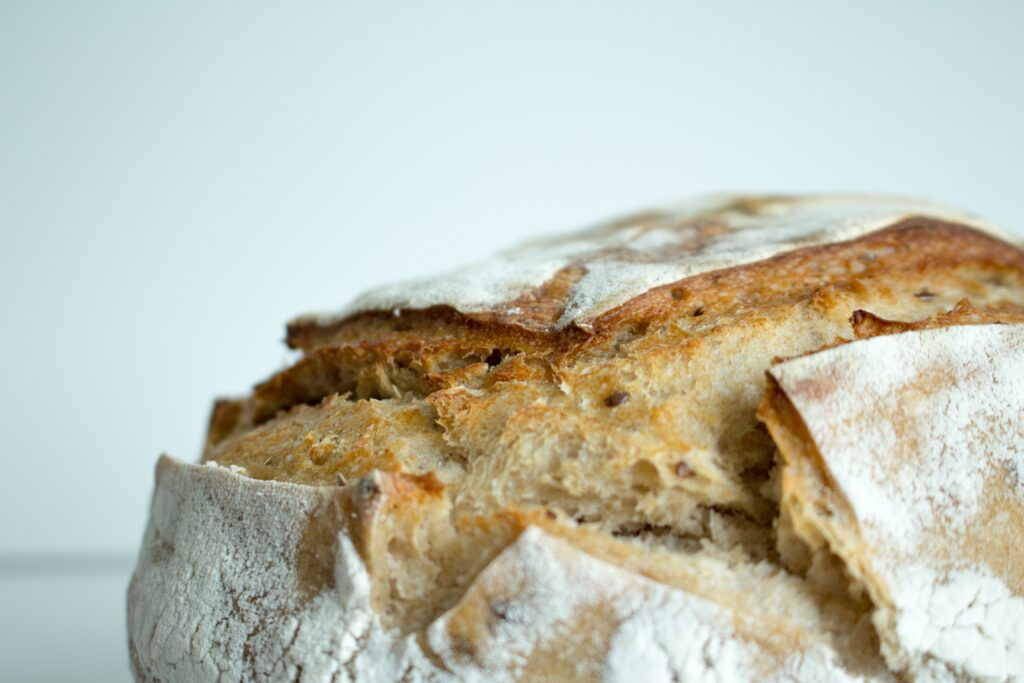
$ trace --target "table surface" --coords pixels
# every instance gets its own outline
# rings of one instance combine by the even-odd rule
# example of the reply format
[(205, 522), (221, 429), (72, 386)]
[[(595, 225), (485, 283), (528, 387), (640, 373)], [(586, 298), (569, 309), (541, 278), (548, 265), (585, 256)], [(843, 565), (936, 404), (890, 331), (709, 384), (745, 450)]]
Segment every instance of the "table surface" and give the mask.
[(132, 680), (128, 663), (125, 623), (125, 594), (132, 566), (131, 559), (122, 557), (97, 557), (85, 562), (66, 562), (0, 561), (0, 642), (2, 646), (2, 680), (30, 683), (39, 682), (94, 681), (108, 683), (128, 682)]

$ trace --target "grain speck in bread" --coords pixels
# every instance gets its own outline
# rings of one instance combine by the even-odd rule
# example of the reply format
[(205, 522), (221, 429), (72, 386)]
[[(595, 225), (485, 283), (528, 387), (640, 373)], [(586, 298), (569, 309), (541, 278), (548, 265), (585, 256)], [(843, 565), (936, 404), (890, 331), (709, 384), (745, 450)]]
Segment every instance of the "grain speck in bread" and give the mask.
[[(970, 395), (975, 376), (1023, 377), (1024, 360), (1005, 350), (966, 362), (1000, 330), (1020, 330), (1024, 315), (1024, 254), (990, 225), (959, 212), (899, 198), (843, 197), (716, 198), (647, 213), (567, 237), (538, 242), (448, 276), (367, 294), (338, 316), (305, 317), (289, 326), (289, 343), (304, 356), (241, 399), (216, 404), (201, 465), (162, 460), (149, 527), (129, 596), (129, 639), (139, 680), (772, 680), (1019, 679), (1016, 621), (984, 622), (1004, 644), (1002, 664), (948, 649), (942, 624), (913, 642), (907, 622), (921, 605), (901, 602), (900, 573), (884, 574), (889, 551), (864, 532), (871, 510), (828, 516), (809, 504), (833, 490), (831, 450), (815, 440), (858, 416), (858, 403), (802, 394), (784, 380), (803, 367), (807, 388), (832, 362), (847, 362), (868, 390), (887, 396), (878, 358), (888, 352), (914, 359), (906, 383), (948, 366), (958, 392)], [(953, 531), (939, 544), (1006, 589), (994, 601), (1019, 599), (1023, 587), (988, 550), (1024, 528), (1009, 512), (1004, 525)], [(974, 453), (960, 431), (938, 429), (927, 449), (902, 440), (907, 462)], [(928, 383), (915, 387), (915, 419), (933, 427), (947, 415), (932, 405), (950, 397)], [(928, 478), (920, 480), (922, 515), (939, 514), (926, 504), (944, 490)], [(891, 428), (898, 412), (862, 425), (868, 440)], [(980, 400), (964, 419), (995, 420), (993, 403)], [(982, 474), (1020, 461), (973, 460)], [(928, 568), (948, 573), (937, 557), (916, 555)], [(1020, 488), (1004, 487), (999, 495), (1020, 505)], [(945, 574), (925, 578), (939, 593)]]

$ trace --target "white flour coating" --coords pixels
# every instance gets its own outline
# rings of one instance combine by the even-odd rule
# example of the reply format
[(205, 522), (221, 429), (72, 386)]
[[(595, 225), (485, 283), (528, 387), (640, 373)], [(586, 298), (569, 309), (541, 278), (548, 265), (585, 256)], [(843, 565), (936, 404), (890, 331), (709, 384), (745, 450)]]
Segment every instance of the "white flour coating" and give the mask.
[(862, 340), (785, 362), (769, 370), (801, 415), (835, 483), (849, 503), (859, 525), (873, 573), (887, 585), (893, 612), (876, 616), (881, 631), (888, 622), (894, 623), (898, 651), (885, 653), (900, 666), (932, 667), (931, 675), (939, 677), (942, 668), (988, 680), (1024, 680), (1024, 602), (985, 566), (967, 564), (966, 538), (986, 534), (986, 525), (972, 523), (983, 505), (982, 493), (990, 478), (1011, 473), (997, 484), (1024, 498), (1024, 325), (971, 325), (916, 331)]
[[(968, 325), (877, 337), (788, 361), (770, 370), (784, 388), (821, 377), (830, 390), (811, 395), (797, 390), (789, 395), (807, 424), (821, 427), (811, 431), (820, 450), (828, 454), (830, 470), (863, 523), (888, 543), (906, 543), (913, 549), (924, 531), (937, 525), (961, 532), (976, 513), (978, 498), (992, 462), (1012, 464), (1024, 472), (1024, 382), (1013, 378), (1024, 378), (1024, 325)], [(890, 466), (897, 458), (875, 458), (875, 454), (904, 454), (897, 477)], [(925, 393), (921, 386), (940, 374), (942, 384)], [(978, 457), (979, 444), (984, 444), (985, 457)]]
[(503, 604), (504, 619), (496, 622), (482, 640), (475, 643), (472, 665), (459, 663), (457, 641), (450, 637), (451, 622), (459, 618), (460, 604), (436, 621), (428, 630), (429, 644), (461, 679), (474, 680), (483, 668), (485, 681), (514, 681), (534, 651), (540, 648), (575, 646), (589, 629), (587, 615), (598, 609), (602, 620), (610, 619), (618, 624), (607, 647), (600, 640), (596, 646), (606, 653), (603, 661), (581, 663), (580, 675), (594, 676), (609, 683), (633, 683), (637, 681), (685, 681), (695, 683), (737, 681), (856, 681), (838, 663), (835, 653), (819, 642), (802, 651), (794, 647), (782, 661), (765, 651), (760, 643), (737, 636), (734, 624), (738, 616), (727, 608), (681, 590), (675, 589), (606, 563), (532, 526), (525, 531), (478, 576), (463, 602), (486, 596)]
[[(548, 281), (563, 268), (572, 265), (585, 265), (586, 273), (570, 290), (565, 311), (555, 327), (562, 328), (574, 322), (585, 327), (588, 321), (653, 288), (709, 271), (747, 264), (800, 248), (854, 239), (912, 216), (928, 217), (962, 224), (1003, 237), (996, 228), (966, 213), (920, 200), (881, 196), (827, 195), (789, 198), (717, 196), (707, 197), (563, 236), (531, 242), (478, 263), (435, 277), (381, 288), (365, 294), (336, 316), (322, 316), (309, 319), (326, 323), (360, 311), (418, 309), (444, 304), (465, 313), (493, 312)], [(753, 212), (737, 208), (737, 202), (758, 202)]]
[[(671, 675), (686, 672), (688, 681), (751, 680), (754, 674), (748, 667), (752, 648), (735, 639), (728, 610), (637, 577), (585, 554), (531, 526), (475, 580), (485, 591), (502, 596), (514, 596), (514, 602), (505, 608), (507, 618), (497, 623), (485, 641), (477, 645), (477, 659), (491, 681), (514, 680), (534, 650), (548, 643), (562, 643), (579, 624), (575, 616), (593, 606), (606, 605), (621, 624), (612, 639), (603, 678), (609, 681), (630, 681), (637, 671), (643, 671), (649, 680), (670, 680)], [(457, 659), (447, 630), (452, 615), (445, 615), (427, 631), (430, 644), (444, 659)], [(455, 667), (455, 673), (466, 677), (465, 667)], [(683, 631), (687, 637), (676, 638)]]
[(302, 606), (298, 590), (297, 550), (310, 515), (324, 510), (336, 490), (283, 483), (251, 480), (222, 467), (190, 465), (164, 457), (160, 462), (151, 515), (128, 596), (128, 632), (135, 674), (139, 681), (184, 682), (272, 680), (309, 682), (394, 681), (407, 671), (410, 681), (444, 680), (444, 676), (426, 660), (412, 639), (402, 640), (384, 633), (369, 606), (369, 577), (351, 542), (341, 535), (335, 562), (335, 588), (323, 590)]
[(941, 661), (954, 663), (967, 672), (982, 679), (1024, 681), (1024, 598), (1013, 595), (1001, 580), (981, 570), (952, 570), (943, 576), (927, 565), (908, 563), (895, 577), (894, 593), (897, 602), (896, 627), (899, 640), (910, 651), (923, 652)]
[(485, 658), (469, 665), (445, 631), (459, 605), (428, 628), (428, 641), (449, 671), (441, 670), (424, 655), (414, 637), (385, 632), (369, 606), (370, 580), (360, 557), (344, 533), (339, 534), (333, 583), (305, 602), (300, 598), (297, 557), (310, 516), (330, 514), (332, 497), (343, 495), (343, 489), (249, 479), (220, 466), (185, 464), (166, 457), (161, 459), (152, 513), (129, 594), (128, 629), (135, 675), (139, 681), (298, 681), (302, 683), (333, 683), (347, 681), (511, 681), (535, 647), (559, 647), (559, 633), (581, 622), (581, 609), (599, 602), (610, 607), (618, 621), (603, 661), (581, 662), (579, 672), (611, 682), (660, 681), (857, 681), (842, 671), (834, 652), (819, 643), (790, 653), (784, 661), (775, 660), (756, 643), (736, 637), (733, 614), (725, 608), (602, 562), (535, 528), (529, 528), (485, 569), (469, 590), (490, 590), (493, 584), (518, 587), (508, 605), (509, 620), (489, 634)]

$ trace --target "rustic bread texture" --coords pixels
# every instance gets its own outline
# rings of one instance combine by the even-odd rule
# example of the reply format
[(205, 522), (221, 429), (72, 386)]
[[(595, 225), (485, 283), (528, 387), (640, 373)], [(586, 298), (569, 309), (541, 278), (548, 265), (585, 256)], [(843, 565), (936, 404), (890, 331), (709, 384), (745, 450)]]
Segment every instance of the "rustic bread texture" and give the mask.
[[(581, 531), (547, 518), (510, 513), (474, 529), (484, 541), (470, 550), (480, 573), (466, 577), (457, 604), (419, 633), (403, 634), (382, 624), (379, 581), (402, 580), (390, 534), (414, 518), (405, 515), (424, 501), (419, 494), (400, 497), (406, 511), (387, 516), (389, 489), (378, 474), (347, 487), (319, 487), (253, 479), (214, 465), (190, 465), (164, 457), (159, 464), (152, 513), (128, 597), (128, 634), (133, 671), (138, 681), (447, 681), (581, 680), (634, 681), (639, 673), (653, 680), (674, 675), (690, 680), (851, 681), (864, 679), (847, 668), (864, 669), (851, 654), (847, 665), (818, 626), (829, 621), (800, 580), (769, 567), (735, 566), (738, 560), (699, 555), (659, 559), (636, 547), (573, 536)], [(398, 532), (404, 543), (424, 542), (434, 532), (414, 533), (407, 527)], [(890, 680), (885, 670), (867, 670), (870, 680)], [(646, 565), (656, 566), (653, 580), (641, 574)]]
[[(627, 677), (635, 655), (670, 675), (809, 680), (888, 679), (892, 670), (919, 671), (898, 654), (887, 623), (878, 622), (879, 595), (808, 517), (757, 414), (773, 359), (796, 356), (849, 339), (919, 328), (1018, 320), (1024, 300), (1024, 254), (976, 218), (902, 200), (829, 197), (714, 200), (683, 211), (658, 211), (524, 249), (444, 279), (370, 294), (338, 318), (304, 318), (289, 326), (289, 344), (304, 351), (299, 362), (257, 386), (250, 398), (216, 404), (203, 460), (215, 468), (166, 464), (181, 488), (193, 479), (230, 478), (253, 495), (275, 480), (300, 485), (275, 491), (318, 491), (335, 501), (343, 521), (299, 534), (324, 568), (344, 562), (348, 578), (299, 591), (313, 596), (352, 582), (352, 561), (337, 554), (351, 545), (365, 567), (366, 603), (378, 638), (410, 677), (442, 675), (552, 679)], [(152, 612), (153, 580), (160, 541), (148, 537), (133, 591), (135, 611)], [(337, 679), (368, 677), (352, 651), (333, 660)], [(140, 678), (168, 676), (153, 654), (136, 658)], [(697, 625), (704, 640), (688, 651), (669, 635)], [(560, 594), (564, 614), (543, 630), (544, 610)], [(787, 473), (807, 457), (783, 446)], [(219, 609), (220, 624), (242, 618), (231, 604)], [(643, 638), (659, 644), (646, 654), (631, 652)], [(549, 578), (555, 583), (534, 597), (529, 585)], [(151, 643), (153, 633), (135, 629), (131, 641)], [(240, 678), (261, 680), (264, 669), (244, 669)], [(301, 680), (333, 680), (314, 676), (299, 666)]]
[(877, 324), (872, 330), (879, 337), (842, 345), (774, 366), (762, 414), (784, 458), (783, 503), (796, 531), (811, 548), (830, 548), (871, 595), (885, 657), (893, 668), (921, 680), (1019, 679), (1024, 676), (1024, 548), (1016, 542), (1024, 528), (1024, 310), (1000, 317), (999, 324), (983, 324), (986, 316), (963, 305), (953, 314), (895, 331)]

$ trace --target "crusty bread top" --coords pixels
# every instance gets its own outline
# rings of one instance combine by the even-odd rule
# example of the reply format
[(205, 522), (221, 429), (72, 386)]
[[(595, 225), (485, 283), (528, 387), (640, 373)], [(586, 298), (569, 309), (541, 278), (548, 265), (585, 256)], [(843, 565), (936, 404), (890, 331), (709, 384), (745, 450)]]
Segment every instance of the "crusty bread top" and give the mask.
[(864, 195), (823, 195), (815, 196), (711, 196), (640, 213), (574, 233), (533, 241), (484, 261), (439, 276), (377, 289), (364, 294), (337, 315), (315, 315), (297, 319), (292, 325), (294, 332), (332, 326), (362, 312), (383, 311), (397, 315), (404, 311), (447, 307), (471, 318), (500, 322), (532, 330), (554, 331), (573, 326), (589, 331), (600, 317), (627, 302), (654, 289), (707, 273), (749, 264), (792, 251), (857, 239), (867, 234), (915, 218), (966, 226), (1001, 237), (1003, 233), (985, 221), (962, 211), (918, 199)]
[[(652, 211), (562, 239), (552, 239), (425, 285), (383, 290), (414, 298), (423, 309), (388, 309), (383, 294), (370, 294), (349, 311), (383, 307), (333, 318), (304, 318), (289, 325), (288, 344), (305, 351), (301, 360), (258, 385), (250, 398), (219, 402), (211, 419), (206, 458), (246, 466), (254, 477), (329, 482), (337, 474), (359, 476), (374, 469), (434, 472), (447, 484), (458, 480), (474, 430), (482, 434), (484, 420), (467, 421), (488, 401), (497, 424), (529, 404), (542, 404), (553, 420), (556, 401), (610, 427), (622, 416), (635, 437), (620, 446), (638, 454), (643, 439), (666, 441), (666, 424), (721, 422), (710, 434), (679, 433), (670, 449), (751, 450), (753, 420), (739, 426), (708, 393), (731, 403), (743, 374), (727, 379), (720, 368), (745, 361), (747, 375), (759, 383), (760, 356), (790, 355), (815, 348), (847, 330), (846, 319), (859, 308), (900, 320), (917, 320), (947, 310), (963, 297), (985, 307), (1003, 303), (1024, 304), (1024, 253), (999, 237), (999, 230), (962, 212), (925, 202), (877, 197), (831, 196), (792, 198), (733, 198), (695, 202), (674, 211)], [(486, 309), (467, 304), (460, 286), (506, 271), (501, 264), (549, 263), (554, 254), (561, 265), (556, 275), (529, 291)], [(562, 327), (568, 311), (593, 291), (592, 275), (613, 272), (622, 277), (613, 299), (626, 301), (607, 311), (608, 297)], [(730, 478), (767, 465), (764, 453), (714, 466)], [(673, 391), (678, 411), (644, 398)], [(722, 494), (713, 504), (735, 503), (733, 494)], [(629, 401), (612, 414), (604, 407)], [(630, 275), (643, 272), (643, 285)]]
[[(891, 675), (884, 661), (871, 615), (887, 605), (822, 536), (794, 494), (771, 437), (756, 417), (773, 357), (796, 357), (847, 340), (922, 328), (1024, 321), (1024, 252), (998, 236), (998, 231), (958, 212), (898, 200), (830, 197), (722, 200), (680, 216), (662, 211), (498, 258), (497, 264), (556, 263), (555, 271), (474, 308), (461, 292), (440, 284), (421, 287), (420, 309), (391, 310), (378, 295), (337, 318), (305, 319), (289, 327), (289, 343), (304, 355), (240, 400), (217, 403), (203, 460), (235, 469), (239, 497), (210, 499), (202, 512), (180, 521), (174, 503), (156, 505), (134, 595), (142, 621), (170, 611), (180, 579), (167, 576), (165, 537), (178, 534), (185, 545), (204, 515), (246, 531), (230, 544), (249, 544), (256, 528), (283, 523), (261, 497), (268, 491), (302, 497), (314, 489), (337, 501), (347, 537), (364, 563), (372, 618), (408, 648), (411, 637), (444, 671), (478, 668), (507, 637), (534, 637), (515, 611), (543, 608), (548, 598), (525, 605), (515, 577), (531, 573), (530, 557), (548, 552), (604, 581), (619, 582), (586, 556), (724, 608), (738, 630), (706, 642), (733, 648), (740, 635), (770, 671), (793, 678), (789, 654), (819, 651), (826, 672), (883, 681)], [(542, 671), (560, 679), (579, 652), (604, 653), (614, 642), (621, 604), (588, 602), (562, 647), (545, 641), (527, 657), (519, 673)], [(309, 512), (309, 529), (294, 531), (302, 552), (276, 559), (257, 549), (229, 550), (247, 566), (280, 561), (301, 585), (330, 585), (334, 513)], [(255, 594), (222, 598), (212, 619), (263, 629), (243, 637), (251, 661), (271, 628)], [(219, 468), (184, 468), (157, 500), (185, 500), (193, 476), (204, 480)], [(288, 642), (295, 620), (317, 622), (272, 606), (277, 638)], [(168, 654), (140, 652), (142, 667), (162, 667)], [(659, 590), (635, 588), (664, 605), (678, 600)], [(315, 486), (266, 489), (258, 479)], [(246, 520), (247, 496), (266, 520)], [(135, 638), (158, 649), (146, 623)], [(914, 664), (890, 657), (889, 669), (914, 670)], [(643, 637), (633, 634), (625, 651), (636, 654)], [(231, 660), (215, 633), (205, 641)], [(670, 659), (682, 652), (657, 649), (646, 654)], [(195, 562), (177, 556), (183, 577)], [(333, 574), (339, 590), (355, 579)], [(689, 665), (680, 660), (666, 669), (674, 675)], [(535, 526), (567, 547), (528, 531)], [(468, 280), (489, 278), (483, 266)], [(722, 673), (711, 661), (703, 674)], [(641, 622), (659, 613), (643, 609)]]

